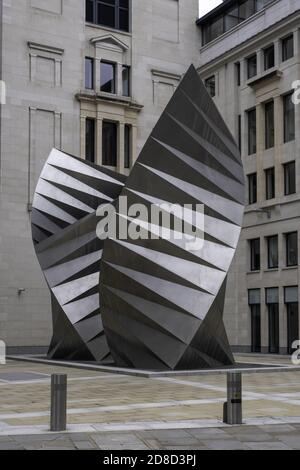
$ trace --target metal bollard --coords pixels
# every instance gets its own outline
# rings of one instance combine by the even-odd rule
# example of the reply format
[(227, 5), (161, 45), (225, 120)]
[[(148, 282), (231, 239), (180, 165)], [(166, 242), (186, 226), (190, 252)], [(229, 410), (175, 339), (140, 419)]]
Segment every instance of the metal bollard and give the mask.
[(65, 431), (67, 422), (67, 375), (63, 374), (52, 374), (51, 377), (51, 406), (50, 427), (50, 431), (55, 432)]
[(227, 403), (224, 404), (224, 412), (223, 421), (228, 424), (233, 425), (242, 424), (242, 374), (240, 373), (231, 372), (227, 374)]

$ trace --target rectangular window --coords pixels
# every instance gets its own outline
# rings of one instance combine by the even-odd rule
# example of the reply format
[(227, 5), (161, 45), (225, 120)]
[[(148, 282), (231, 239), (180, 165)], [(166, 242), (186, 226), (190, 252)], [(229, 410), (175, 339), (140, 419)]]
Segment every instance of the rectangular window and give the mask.
[(259, 271), (260, 269), (260, 240), (259, 238), (257, 239), (250, 240), (250, 249), (251, 267), (251, 271)]
[(284, 61), (288, 60), (294, 56), (294, 38), (293, 34), (287, 37), (282, 40), (282, 61)]
[(104, 121), (103, 120), (102, 149), (102, 164), (106, 166), (117, 167), (117, 124), (112, 122)]
[(247, 65), (248, 79), (250, 79), (256, 76), (257, 74), (257, 55), (255, 54), (247, 59)]
[(86, 57), (85, 60), (85, 88), (88, 89), (93, 89), (94, 87), (94, 60), (91, 58)]
[(86, 160), (93, 163), (95, 162), (95, 120), (93, 119), (87, 118), (86, 121)]
[(273, 148), (275, 139), (274, 140), (275, 135), (274, 118), (274, 101), (265, 104), (265, 148), (268, 149)]
[(129, 4), (129, 0), (86, 0), (86, 21), (100, 25), (129, 32), (129, 17), (130, 11)]
[(257, 173), (253, 173), (253, 174), (248, 175), (248, 189), (249, 201), (249, 205), (254, 204), (257, 202)]
[(296, 192), (296, 165), (295, 161), (284, 164), (284, 186), (285, 196), (289, 195), (297, 193)]
[(275, 54), (274, 45), (272, 45), (265, 49), (264, 50), (264, 69), (265, 71), (275, 66)]
[(275, 198), (275, 168), (273, 167), (266, 170), (265, 169), (266, 185), (266, 199), (269, 200)]
[(116, 79), (115, 74), (116, 76), (115, 69), (116, 69), (115, 64), (109, 62), (101, 61), (101, 70), (100, 74), (101, 84), (101, 91), (104, 92), (108, 93), (115, 94), (116, 90)]
[(299, 319), (298, 296), (298, 287), (297, 286), (293, 287), (286, 287), (284, 290), (284, 299), (286, 307), (287, 313), (287, 350), (288, 354), (292, 354), (295, 348), (291, 347), (295, 341), (299, 339)]
[(284, 142), (286, 143), (295, 140), (295, 106), (292, 100), (293, 94), (294, 93), (288, 93), (290, 94), (284, 96), (283, 98), (284, 120)]
[(279, 353), (279, 288), (266, 288), (266, 302), (268, 309), (269, 336), (269, 353)]
[(205, 86), (207, 90), (211, 97), (215, 97), (216, 93), (216, 89), (215, 76), (211, 76), (205, 80)]
[(123, 65), (122, 70), (122, 92), (123, 96), (129, 97), (130, 95), (130, 67), (128, 66)]
[(254, 14), (255, 14), (256, 10), (256, 0), (243, 0), (240, 5), (239, 8), (239, 16), (240, 22), (245, 20)]
[(235, 71), (236, 77), (236, 81), (238, 88), (241, 84), (241, 66), (240, 62), (239, 62), (235, 64)]
[(251, 312), (251, 348), (252, 352), (261, 352), (261, 310), (260, 289), (250, 289), (248, 293), (249, 304)]
[(225, 32), (228, 31), (237, 25), (238, 25), (239, 21), (239, 10), (238, 6), (234, 6), (233, 8), (228, 11), (225, 15), (224, 20), (224, 24)]
[(278, 236), (276, 235), (277, 236), (272, 236), (267, 238), (268, 252), (268, 269), (273, 269), (278, 268)]
[(251, 155), (256, 153), (257, 149), (257, 142), (256, 144), (257, 139), (257, 135), (256, 116), (256, 109), (247, 112), (248, 118), (248, 154)]
[(297, 266), (298, 264), (298, 236), (297, 232), (294, 232), (286, 234), (286, 264), (288, 267)]
[(128, 169), (131, 167), (131, 126), (129, 125), (125, 125), (125, 129), (124, 130), (125, 134), (124, 139), (124, 147), (125, 145), (124, 152), (124, 166), (127, 170)]
[(240, 153), (241, 153), (242, 149), (242, 123), (241, 119), (242, 119), (241, 115), (238, 115), (238, 145)]

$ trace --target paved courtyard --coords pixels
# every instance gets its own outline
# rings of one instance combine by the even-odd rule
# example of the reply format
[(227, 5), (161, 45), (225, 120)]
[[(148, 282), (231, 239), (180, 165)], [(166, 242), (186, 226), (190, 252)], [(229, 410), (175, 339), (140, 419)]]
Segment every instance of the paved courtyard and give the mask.
[[(17, 361), (8, 361), (7, 365), (0, 367), (0, 449), (11, 448), (65, 448), (138, 449), (221, 448), (233, 449), (256, 448), (300, 449), (300, 371), (247, 375), (243, 375), (243, 415), (245, 427), (233, 427), (222, 425), (222, 409), (226, 396), (226, 375), (146, 378)], [(49, 433), (50, 377), (51, 373), (68, 373), (68, 433), (56, 435)], [(236, 357), (238, 362), (267, 363), (291, 365), (289, 358), (251, 357)]]

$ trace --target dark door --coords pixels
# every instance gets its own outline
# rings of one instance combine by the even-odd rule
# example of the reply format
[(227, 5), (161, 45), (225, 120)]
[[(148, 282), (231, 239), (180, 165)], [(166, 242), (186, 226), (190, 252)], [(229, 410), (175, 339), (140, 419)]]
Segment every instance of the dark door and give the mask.
[(251, 345), (252, 352), (261, 352), (261, 316), (260, 305), (258, 304), (256, 305), (251, 305), (251, 334), (252, 338)]
[(292, 347), (292, 345), (294, 341), (299, 339), (299, 320), (298, 307), (298, 303), (288, 303), (287, 306), (287, 332), (288, 336), (287, 341), (288, 354), (292, 354), (294, 350)]
[(279, 305), (277, 304), (270, 304), (268, 305), (269, 315), (269, 352), (272, 353), (278, 354), (279, 352)]

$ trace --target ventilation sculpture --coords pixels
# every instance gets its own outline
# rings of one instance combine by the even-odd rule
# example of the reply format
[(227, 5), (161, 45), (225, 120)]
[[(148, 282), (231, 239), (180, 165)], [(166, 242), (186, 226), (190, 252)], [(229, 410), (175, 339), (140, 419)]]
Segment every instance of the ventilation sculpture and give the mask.
[[(32, 230), (36, 253), (51, 292), (53, 323), (53, 336), (48, 355), (53, 359), (110, 360), (120, 367), (160, 370), (211, 368), (234, 363), (223, 322), (223, 310), (227, 275), (238, 243), (244, 211), (244, 178), (240, 154), (232, 136), (192, 65), (181, 82), (141, 152), (128, 178), (55, 150), (51, 152), (39, 179), (33, 203)], [(151, 211), (151, 207), (164, 205), (164, 215), (169, 216), (168, 208), (170, 204), (204, 205), (204, 240), (196, 250), (176, 235), (174, 226), (169, 236), (165, 236), (164, 216), (155, 223), (149, 223), (141, 217), (134, 219), (120, 211), (120, 196), (126, 196), (129, 207), (135, 204), (143, 204)], [(113, 201), (116, 209), (117, 223), (135, 224), (138, 230), (147, 235), (137, 239), (108, 238), (104, 243), (96, 237), (96, 209), (101, 204)], [(175, 213), (173, 221), (186, 215)]]

